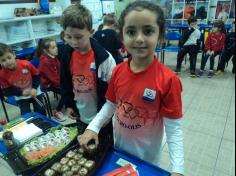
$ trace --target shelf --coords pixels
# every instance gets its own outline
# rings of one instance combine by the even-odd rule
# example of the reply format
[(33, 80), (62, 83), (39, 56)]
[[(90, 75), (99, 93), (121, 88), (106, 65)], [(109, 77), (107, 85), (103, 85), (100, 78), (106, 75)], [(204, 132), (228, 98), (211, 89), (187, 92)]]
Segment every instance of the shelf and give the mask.
[(209, 1), (197, 1), (197, 3), (209, 3)]
[(49, 34), (41, 36), (36, 36), (35, 39), (49, 38), (52, 37), (60, 35), (61, 32), (57, 32), (55, 33)]
[(5, 42), (7, 43), (5, 44), (11, 45), (20, 43), (32, 41), (34, 39), (31, 38), (29, 39), (23, 39), (12, 41)]
[(3, 23), (15, 22), (19, 21), (34, 20), (41, 19), (54, 18), (59, 17), (62, 15), (60, 14), (51, 14), (47, 15), (43, 15), (35, 16), (23, 17), (19, 17), (11, 18), (3, 20), (0, 20), (0, 24)]

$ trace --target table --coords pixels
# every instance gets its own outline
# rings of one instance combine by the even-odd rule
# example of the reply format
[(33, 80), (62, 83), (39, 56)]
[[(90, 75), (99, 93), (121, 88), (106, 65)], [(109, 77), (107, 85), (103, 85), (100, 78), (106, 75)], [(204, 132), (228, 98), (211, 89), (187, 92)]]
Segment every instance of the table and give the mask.
[[(52, 127), (54, 127), (58, 125), (59, 125), (59, 123), (45, 116), (35, 112), (30, 112), (32, 113), (28, 113), (17, 118), (24, 118), (26, 119), (30, 117), (34, 117), (32, 120), (35, 118), (38, 118), (39, 117), (51, 123), (52, 125)], [(8, 151), (6, 147), (3, 142), (4, 141), (0, 141), (0, 152), (5, 155), (6, 153), (7, 155)], [(1, 132), (3, 130), (1, 126), (0, 129)], [(31, 121), (27, 122), (27, 123), (31, 123), (29, 122)]]
[[(170, 173), (162, 169), (152, 165), (135, 157), (130, 155), (130, 154), (111, 148), (111, 149), (108, 153), (103, 164), (96, 174), (96, 176), (101, 176), (106, 173), (110, 172), (122, 166), (118, 164), (117, 165), (117, 161), (120, 161), (120, 163), (130, 163), (136, 166), (140, 176), (170, 176)], [(50, 122), (51, 123), (53, 127), (54, 127), (60, 124), (59, 123), (45, 116), (38, 113), (29, 113), (22, 116), (20, 117), (26, 118), (33, 117), (37, 118), (39, 117)], [(0, 145), (0, 152), (6, 155), (8, 151), (5, 146), (3, 142), (1, 140)], [(27, 176), (34, 176), (37, 171), (35, 173), (35, 171), (31, 173), (33, 174), (27, 174)], [(1, 132), (2, 128), (0, 128)]]
[(128, 162), (136, 166), (137, 171), (138, 171), (140, 176), (170, 176), (170, 173), (162, 169), (150, 164), (135, 157), (127, 153), (119, 151), (113, 148), (110, 151), (107, 155), (104, 163), (100, 169), (97, 173), (96, 176), (102, 176), (102, 175), (110, 172), (122, 166), (117, 164), (117, 161), (122, 161), (120, 162), (124, 163)]

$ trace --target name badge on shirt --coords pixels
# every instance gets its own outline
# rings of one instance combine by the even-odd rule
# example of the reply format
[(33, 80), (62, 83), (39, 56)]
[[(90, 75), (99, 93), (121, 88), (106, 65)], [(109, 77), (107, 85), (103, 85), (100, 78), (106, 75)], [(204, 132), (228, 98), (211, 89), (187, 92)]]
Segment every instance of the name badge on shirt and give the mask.
[(23, 69), (22, 72), (25, 76), (26, 75), (30, 72), (26, 69)]
[(153, 90), (146, 88), (144, 92), (143, 99), (147, 101), (152, 102), (156, 99), (156, 92), (157, 91)]
[(96, 70), (96, 66), (94, 62), (90, 64), (90, 71), (95, 72)]

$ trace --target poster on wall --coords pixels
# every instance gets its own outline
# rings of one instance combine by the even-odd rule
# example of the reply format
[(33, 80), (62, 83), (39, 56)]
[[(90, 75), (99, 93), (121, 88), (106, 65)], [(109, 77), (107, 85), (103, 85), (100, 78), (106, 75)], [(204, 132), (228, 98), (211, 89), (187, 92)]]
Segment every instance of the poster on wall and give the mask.
[(114, 13), (115, 12), (115, 8), (114, 1), (102, 1), (103, 11), (104, 14)]
[(216, 11), (215, 16), (216, 14), (215, 19), (217, 19), (225, 21), (229, 18), (230, 4), (232, 2), (228, 1), (218, 1), (217, 4)]
[(232, 0), (230, 12), (229, 18), (235, 18), (235, 0)]

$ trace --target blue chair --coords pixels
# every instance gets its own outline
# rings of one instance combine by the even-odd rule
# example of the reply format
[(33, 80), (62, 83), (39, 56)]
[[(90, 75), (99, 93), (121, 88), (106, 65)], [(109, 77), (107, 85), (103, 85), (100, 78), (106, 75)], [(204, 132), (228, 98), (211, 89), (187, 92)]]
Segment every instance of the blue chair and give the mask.
[(176, 31), (170, 31), (172, 32), (167, 32), (165, 36), (166, 41), (165, 46), (166, 47), (162, 48), (162, 55), (161, 60), (162, 58), (162, 63), (164, 63), (165, 59), (165, 52), (177, 52), (177, 54), (180, 49), (178, 45), (169, 44), (174, 41), (178, 42), (181, 36), (180, 32)]
[(161, 48), (156, 48), (155, 50), (156, 56), (157, 54), (158, 59), (161, 59), (161, 52), (162, 52)]

